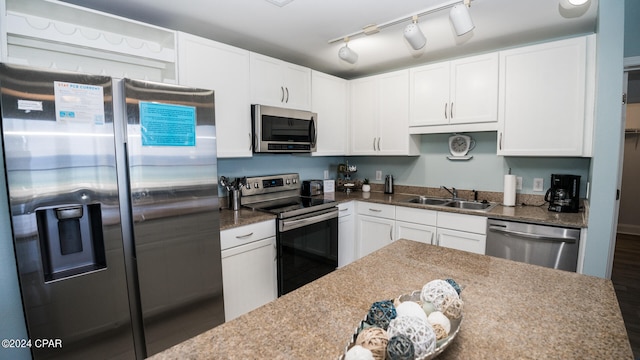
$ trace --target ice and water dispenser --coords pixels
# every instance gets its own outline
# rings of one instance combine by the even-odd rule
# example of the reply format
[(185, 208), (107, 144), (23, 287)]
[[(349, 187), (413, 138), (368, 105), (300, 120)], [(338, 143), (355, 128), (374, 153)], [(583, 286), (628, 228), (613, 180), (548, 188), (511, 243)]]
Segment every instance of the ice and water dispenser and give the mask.
[(78, 204), (74, 205), (55, 206), (37, 210), (36, 214), (45, 282), (58, 280), (101, 269), (106, 267), (106, 258), (102, 225), (101, 204)]

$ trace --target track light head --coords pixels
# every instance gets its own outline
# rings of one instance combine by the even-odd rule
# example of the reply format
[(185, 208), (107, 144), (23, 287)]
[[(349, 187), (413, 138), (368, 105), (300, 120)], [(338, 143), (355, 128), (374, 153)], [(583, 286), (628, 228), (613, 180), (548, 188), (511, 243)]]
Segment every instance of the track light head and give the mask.
[(559, 2), (561, 7), (565, 9), (570, 10), (577, 8), (579, 8), (586, 5), (591, 1), (589, 0), (560, 0)]
[(354, 51), (348, 47), (348, 38), (345, 38), (345, 45), (339, 49), (338, 54), (340, 59), (341, 59), (347, 62), (347, 63), (354, 64), (357, 62), (358, 58), (358, 54)]
[(467, 5), (460, 3), (451, 8), (449, 15), (457, 35), (461, 36), (467, 33), (475, 28), (470, 14)]
[(417, 16), (413, 16), (413, 22), (405, 27), (404, 32), (404, 36), (405, 38), (414, 50), (418, 50), (423, 48), (426, 43), (426, 38), (421, 30), (417, 24)]

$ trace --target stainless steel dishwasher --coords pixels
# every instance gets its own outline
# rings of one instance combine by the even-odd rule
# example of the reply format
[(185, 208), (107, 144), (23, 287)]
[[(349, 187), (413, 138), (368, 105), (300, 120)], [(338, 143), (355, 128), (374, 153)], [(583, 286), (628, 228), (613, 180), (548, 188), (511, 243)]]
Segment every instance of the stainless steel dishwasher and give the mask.
[(580, 239), (580, 229), (559, 227), (493, 219), (488, 219), (486, 250), (487, 255), (558, 269), (576, 272)]

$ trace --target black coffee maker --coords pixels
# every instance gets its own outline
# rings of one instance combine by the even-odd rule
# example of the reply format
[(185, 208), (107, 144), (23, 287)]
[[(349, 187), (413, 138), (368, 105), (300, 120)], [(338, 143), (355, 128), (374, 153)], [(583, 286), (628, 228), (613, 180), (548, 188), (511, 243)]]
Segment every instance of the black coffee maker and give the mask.
[(579, 208), (580, 176), (563, 174), (551, 174), (551, 188), (545, 193), (545, 199), (549, 204), (548, 210), (556, 212), (578, 212)]

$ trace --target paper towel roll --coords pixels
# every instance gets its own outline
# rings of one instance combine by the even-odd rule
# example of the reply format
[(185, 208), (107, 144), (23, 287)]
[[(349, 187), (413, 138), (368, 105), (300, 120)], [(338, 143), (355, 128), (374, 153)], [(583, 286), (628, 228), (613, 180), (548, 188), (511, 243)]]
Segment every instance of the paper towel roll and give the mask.
[(504, 175), (504, 180), (503, 204), (503, 206), (515, 206), (516, 192), (516, 175)]

